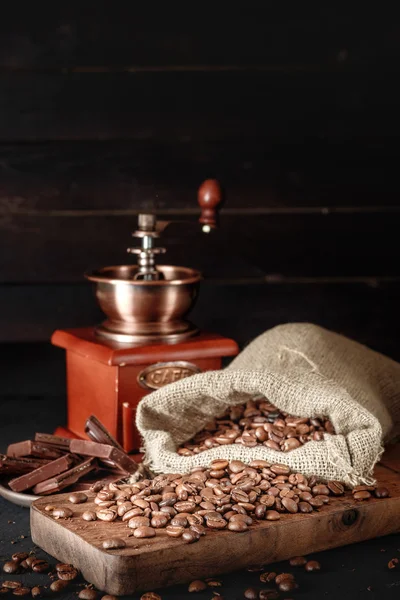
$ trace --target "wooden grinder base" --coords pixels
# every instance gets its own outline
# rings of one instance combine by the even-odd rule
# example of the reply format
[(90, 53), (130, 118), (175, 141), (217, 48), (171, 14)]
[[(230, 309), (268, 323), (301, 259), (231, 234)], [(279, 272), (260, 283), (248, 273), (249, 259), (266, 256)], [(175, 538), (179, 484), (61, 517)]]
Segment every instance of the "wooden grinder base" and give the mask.
[[(365, 502), (356, 502), (350, 495), (343, 498), (331, 498), (330, 503), (312, 514), (290, 515), (284, 514), (278, 522), (260, 522), (254, 525), (246, 532), (210, 531), (196, 543), (188, 545), (179, 539), (173, 539), (160, 529), (155, 538), (142, 540), (127, 536), (131, 533), (126, 523), (85, 522), (79, 517), (86, 510), (95, 509), (95, 504), (70, 505), (67, 493), (36, 500), (31, 509), (31, 529), (33, 542), (62, 562), (71, 563), (80, 569), (85, 579), (109, 594), (124, 595), (213, 576), (257, 564), (265, 564), (361, 541), (400, 531), (400, 445), (384, 455), (375, 472), (378, 482), (389, 489), (390, 497), (386, 499), (371, 499)], [(43, 510), (47, 504), (70, 507), (76, 516), (72, 519), (56, 521)], [(124, 537), (128, 546), (121, 550), (105, 551), (101, 548), (103, 540), (113, 537)]]
[[(55, 434), (68, 437), (86, 438), (84, 429), (86, 420), (91, 414), (95, 415), (128, 452), (139, 452), (141, 441), (139, 434), (134, 426), (135, 415), (137, 406), (142, 397), (187, 372), (193, 373), (221, 369), (223, 357), (235, 356), (238, 352), (238, 345), (232, 340), (216, 334), (203, 332), (188, 339), (175, 344), (159, 343), (140, 344), (133, 346), (119, 344), (96, 336), (94, 327), (68, 330), (57, 330), (52, 337), (52, 343), (66, 350), (67, 382), (67, 408), (68, 422), (66, 427), (59, 427)], [(150, 369), (154, 369), (160, 378), (155, 387), (147, 387), (141, 383), (141, 375)], [(165, 365), (169, 365), (169, 372), (165, 370)], [(165, 373), (169, 374), (170, 378), (165, 378)], [(161, 371), (156, 367), (161, 366)]]

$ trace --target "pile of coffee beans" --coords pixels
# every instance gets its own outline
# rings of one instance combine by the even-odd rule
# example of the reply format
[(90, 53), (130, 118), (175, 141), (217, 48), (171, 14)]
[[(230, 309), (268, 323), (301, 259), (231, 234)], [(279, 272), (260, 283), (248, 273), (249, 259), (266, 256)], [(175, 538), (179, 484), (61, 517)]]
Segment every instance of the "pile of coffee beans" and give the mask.
[[(87, 521), (125, 522), (132, 535), (138, 539), (155, 537), (159, 530), (171, 537), (183, 539), (187, 543), (197, 542), (208, 530), (228, 530), (234, 532), (244, 532), (255, 522), (264, 520), (278, 521), (283, 513), (310, 513), (321, 508), (330, 501), (330, 497), (345, 495), (345, 487), (338, 481), (321, 482), (314, 476), (308, 477), (292, 471), (287, 465), (258, 460), (254, 460), (247, 465), (239, 460), (228, 461), (223, 459), (213, 460), (209, 468), (195, 467), (188, 475), (164, 474), (132, 484), (107, 484), (94, 487), (95, 496), (89, 500), (94, 503), (79, 517)], [(378, 498), (388, 496), (387, 488), (374, 488), (370, 486), (358, 486), (354, 499), (365, 502), (373, 494)], [(74, 516), (73, 510), (67, 507), (59, 508), (49, 506), (45, 509), (55, 518), (70, 518)], [(109, 550), (126, 547), (125, 539), (117, 537), (103, 540), (103, 548)], [(69, 498), (71, 506), (76, 503), (75, 495)]]
[(179, 455), (190, 456), (221, 445), (240, 444), (250, 448), (259, 445), (263, 445), (276, 451), (283, 452), (288, 452), (300, 447), (310, 441), (321, 441), (324, 437), (324, 433), (335, 434), (334, 428), (330, 420), (323, 416), (310, 418), (306, 418), (291, 416), (280, 410), (265, 398), (251, 399), (247, 403), (230, 407), (222, 417), (214, 419), (201, 431), (196, 434), (191, 440), (183, 444), (178, 450)]

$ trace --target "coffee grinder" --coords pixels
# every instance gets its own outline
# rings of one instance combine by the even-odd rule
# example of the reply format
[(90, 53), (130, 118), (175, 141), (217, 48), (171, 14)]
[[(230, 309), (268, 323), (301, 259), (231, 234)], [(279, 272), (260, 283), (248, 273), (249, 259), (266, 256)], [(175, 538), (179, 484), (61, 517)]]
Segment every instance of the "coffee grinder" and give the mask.
[[(128, 252), (137, 255), (137, 265), (107, 266), (84, 276), (95, 285), (97, 302), (107, 318), (100, 326), (56, 331), (52, 337), (53, 345), (66, 349), (67, 387), (67, 426), (57, 428), (57, 435), (85, 438), (85, 420), (93, 413), (128, 452), (140, 452), (140, 439), (134, 424), (136, 407), (143, 396), (167, 384), (203, 371), (221, 369), (222, 358), (236, 355), (239, 349), (234, 341), (214, 333), (200, 331), (186, 318), (197, 298), (201, 276), (200, 272), (188, 267), (157, 264), (156, 257), (166, 251), (155, 243), (172, 221), (157, 221), (155, 214), (138, 214), (138, 228), (132, 235), (141, 241), (140, 247), (128, 248)], [(198, 189), (198, 200), (201, 210), (199, 221), (203, 232), (209, 233), (217, 224), (217, 209), (221, 201), (221, 191), (217, 180), (206, 180)]]

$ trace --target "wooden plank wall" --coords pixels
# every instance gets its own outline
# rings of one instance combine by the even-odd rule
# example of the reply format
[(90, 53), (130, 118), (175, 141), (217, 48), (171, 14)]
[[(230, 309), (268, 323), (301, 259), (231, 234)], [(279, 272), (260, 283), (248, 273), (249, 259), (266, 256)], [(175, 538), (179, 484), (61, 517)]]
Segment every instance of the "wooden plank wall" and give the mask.
[[(398, 343), (400, 190), (397, 154), (400, 129), (398, 71), (400, 52), (399, 20), (394, 8), (324, 2), (310, 8), (300, 3), (251, 2), (207, 5), (109, 2), (27, 3), (16, 0), (4, 12), (0, 21), (0, 342), (14, 362), (16, 354), (9, 345), (17, 342), (37, 344), (49, 358), (52, 352), (44, 347), (54, 329), (96, 323), (101, 317), (82, 272), (95, 266), (125, 262), (138, 211), (146, 209), (156, 210), (160, 217), (190, 220), (187, 228), (172, 227), (166, 239), (168, 262), (200, 267), (206, 278), (193, 318), (199, 325), (236, 337), (242, 345), (269, 326), (292, 320), (308, 320), (339, 330), (400, 359)], [(203, 179), (216, 176), (224, 186), (226, 201), (221, 214), (221, 229), (208, 239), (196, 231), (196, 190)]]

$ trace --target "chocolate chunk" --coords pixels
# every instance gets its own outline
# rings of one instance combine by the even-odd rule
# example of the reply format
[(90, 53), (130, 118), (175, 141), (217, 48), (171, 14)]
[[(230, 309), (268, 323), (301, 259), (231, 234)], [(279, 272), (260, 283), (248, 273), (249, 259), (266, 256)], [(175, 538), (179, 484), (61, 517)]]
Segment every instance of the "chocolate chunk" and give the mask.
[(124, 452), (124, 449), (104, 426), (93, 414), (87, 420), (85, 424), (85, 433), (94, 441), (98, 443), (112, 446)]
[(12, 475), (28, 473), (50, 462), (49, 460), (40, 459), (36, 458), (19, 458), (11, 457), (0, 454), (0, 473)]
[(46, 495), (55, 493), (75, 483), (85, 475), (96, 468), (96, 462), (94, 458), (91, 458), (77, 465), (71, 469), (59, 475), (37, 484), (33, 489), (34, 494), (41, 495)]
[(22, 492), (31, 488), (37, 484), (68, 470), (73, 465), (74, 461), (72, 455), (65, 455), (38, 468), (30, 472), (12, 480), (9, 483), (9, 487), (16, 492)]
[(52, 460), (56, 459), (63, 455), (65, 452), (49, 444), (27, 440), (24, 441), (9, 445), (7, 449), (7, 455), (11, 457), (34, 457)]
[(124, 452), (113, 446), (90, 441), (80, 440), (71, 440), (71, 452), (85, 456), (89, 456), (98, 458), (101, 460), (108, 460), (113, 462), (119, 468), (123, 471), (132, 474), (138, 469), (138, 464), (134, 461)]
[(35, 433), (35, 441), (51, 445), (64, 450), (68, 452), (69, 450), (71, 439), (45, 433)]

